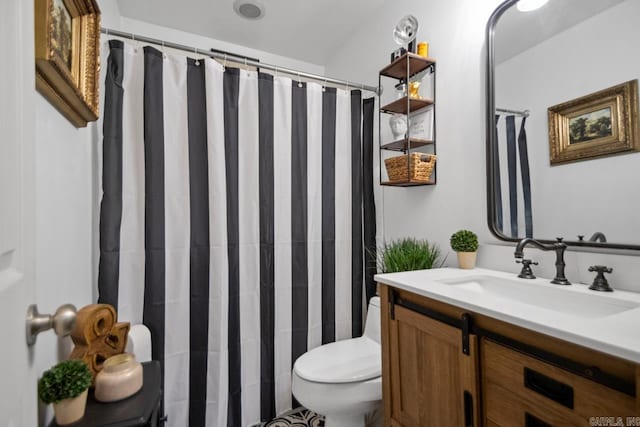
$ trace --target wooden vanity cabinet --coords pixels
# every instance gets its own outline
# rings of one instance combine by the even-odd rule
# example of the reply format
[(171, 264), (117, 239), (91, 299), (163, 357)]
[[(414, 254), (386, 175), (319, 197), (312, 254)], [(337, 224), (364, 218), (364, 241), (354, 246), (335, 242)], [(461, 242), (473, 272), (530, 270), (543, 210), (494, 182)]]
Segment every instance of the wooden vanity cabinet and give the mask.
[(388, 300), (388, 293), (381, 296), (383, 310), (382, 323), (384, 409), (386, 426), (469, 426), (478, 425), (480, 413), (478, 394), (479, 388), (478, 363), (478, 341), (476, 336), (471, 334), (463, 342), (463, 333), (460, 329), (401, 306), (395, 305), (392, 311)]
[(400, 427), (476, 427), (554, 427), (599, 425), (600, 417), (614, 417), (609, 426), (620, 417), (623, 426), (640, 425), (640, 369), (637, 364), (465, 310), (408, 292), (383, 285), (379, 287), (381, 299), (383, 392), (385, 426)]

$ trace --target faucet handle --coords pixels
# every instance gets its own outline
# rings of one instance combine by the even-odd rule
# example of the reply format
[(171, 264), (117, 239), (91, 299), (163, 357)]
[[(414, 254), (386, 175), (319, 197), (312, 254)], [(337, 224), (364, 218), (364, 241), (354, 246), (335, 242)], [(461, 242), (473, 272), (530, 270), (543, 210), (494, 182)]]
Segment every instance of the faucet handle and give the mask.
[(590, 266), (588, 270), (590, 272), (595, 272), (597, 273), (592, 284), (589, 288), (591, 290), (606, 292), (612, 292), (613, 290), (609, 285), (607, 280), (604, 275), (606, 273), (612, 273), (613, 269), (606, 266), (598, 265)]
[(588, 269), (589, 272), (606, 273), (612, 273), (613, 271), (613, 269), (606, 266), (598, 265), (594, 265), (596, 266), (590, 266)]
[(533, 273), (531, 267), (531, 265), (538, 265), (538, 262), (535, 262), (530, 259), (524, 259), (520, 260), (516, 260), (516, 263), (521, 263), (523, 266), (519, 275), (518, 276), (519, 278), (530, 279), (535, 279), (536, 277)]

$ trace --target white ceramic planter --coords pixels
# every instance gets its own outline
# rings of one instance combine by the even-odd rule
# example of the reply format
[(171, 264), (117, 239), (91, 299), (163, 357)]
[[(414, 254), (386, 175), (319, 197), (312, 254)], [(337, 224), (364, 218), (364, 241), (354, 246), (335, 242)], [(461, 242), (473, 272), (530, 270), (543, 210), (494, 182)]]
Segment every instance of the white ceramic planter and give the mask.
[(69, 398), (53, 404), (56, 422), (59, 425), (67, 425), (75, 422), (79, 420), (84, 416), (88, 391), (87, 389), (75, 398)]
[(475, 252), (457, 252), (459, 267), (462, 269), (471, 269), (475, 268), (476, 259), (477, 251)]
[(140, 390), (143, 384), (143, 369), (141, 365), (132, 354), (126, 353), (114, 356), (106, 360), (103, 365), (103, 369), (97, 374), (95, 382), (95, 399), (102, 402), (112, 402), (126, 398), (134, 394)]

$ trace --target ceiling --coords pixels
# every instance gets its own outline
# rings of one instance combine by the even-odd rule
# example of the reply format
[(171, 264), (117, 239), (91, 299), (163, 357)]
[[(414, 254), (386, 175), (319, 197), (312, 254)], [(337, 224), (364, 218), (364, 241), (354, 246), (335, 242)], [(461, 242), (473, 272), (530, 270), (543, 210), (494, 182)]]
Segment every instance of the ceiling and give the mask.
[(383, 4), (383, 0), (260, 0), (267, 11), (261, 20), (248, 20), (237, 15), (233, 8), (233, 0), (118, 0), (120, 12), (123, 16), (260, 50), (316, 64), (323, 65), (340, 44), (357, 29), (358, 23), (372, 14)]
[(626, 0), (551, 0), (546, 5), (537, 10), (529, 12), (521, 12), (514, 6), (504, 13), (496, 25), (495, 50), (495, 56), (497, 64), (505, 61), (555, 35), (609, 8), (621, 3)]

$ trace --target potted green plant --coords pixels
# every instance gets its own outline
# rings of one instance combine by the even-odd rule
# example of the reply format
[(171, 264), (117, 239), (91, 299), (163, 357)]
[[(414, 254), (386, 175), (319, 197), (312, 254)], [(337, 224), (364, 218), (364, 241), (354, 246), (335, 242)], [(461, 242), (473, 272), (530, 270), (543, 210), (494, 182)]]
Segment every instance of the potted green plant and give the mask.
[(467, 230), (459, 230), (451, 236), (450, 240), (451, 248), (457, 252), (459, 267), (463, 269), (473, 269), (475, 266), (477, 252), (479, 244), (477, 236), (474, 232)]
[(92, 382), (92, 375), (87, 365), (81, 360), (77, 360), (73, 359), (60, 362), (55, 366), (44, 372), (38, 383), (38, 394), (40, 399), (47, 404), (52, 403), (54, 408), (56, 422), (60, 425), (65, 425), (70, 424), (81, 419), (84, 415), (87, 397), (87, 392)]
[(383, 273), (388, 273), (426, 269), (441, 267), (444, 261), (442, 258), (440, 248), (435, 244), (431, 244), (426, 240), (420, 240), (412, 238), (403, 238), (386, 243), (381, 247), (379, 255), (379, 270)]

